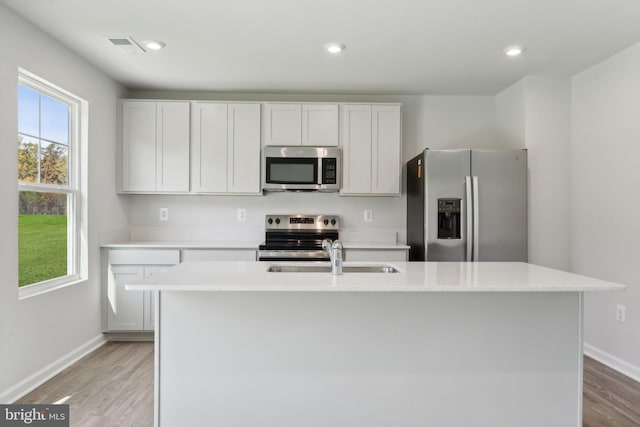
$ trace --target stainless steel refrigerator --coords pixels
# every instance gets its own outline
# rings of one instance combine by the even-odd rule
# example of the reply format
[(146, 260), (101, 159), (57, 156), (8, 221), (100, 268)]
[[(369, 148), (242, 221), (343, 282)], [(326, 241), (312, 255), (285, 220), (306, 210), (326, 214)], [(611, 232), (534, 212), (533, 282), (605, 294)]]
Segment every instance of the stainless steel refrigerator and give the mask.
[(426, 149), (407, 163), (407, 243), (410, 247), (410, 261), (528, 261), (527, 180), (527, 150), (438, 150)]

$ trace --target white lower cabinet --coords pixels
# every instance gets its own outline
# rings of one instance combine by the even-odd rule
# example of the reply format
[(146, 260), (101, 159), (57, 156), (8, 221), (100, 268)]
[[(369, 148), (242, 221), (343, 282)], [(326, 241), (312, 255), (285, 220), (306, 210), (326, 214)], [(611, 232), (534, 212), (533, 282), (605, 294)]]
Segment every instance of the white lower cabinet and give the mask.
[(180, 262), (180, 250), (137, 250), (128, 249), (124, 250), (110, 250), (108, 257), (107, 287), (106, 292), (107, 316), (106, 329), (111, 332), (126, 331), (154, 331), (154, 304), (153, 291), (130, 291), (125, 289), (126, 284), (146, 277), (156, 272), (164, 270)]
[(128, 283), (144, 278), (178, 264), (182, 261), (256, 261), (257, 250), (246, 247), (237, 248), (161, 249), (109, 249), (106, 253), (106, 275), (103, 275), (105, 287), (103, 291), (106, 308), (106, 315), (105, 332), (138, 332), (153, 331), (155, 323), (155, 304), (154, 291), (130, 291), (125, 288)]
[(143, 267), (138, 266), (116, 265), (110, 266), (109, 283), (107, 295), (108, 300), (107, 315), (107, 329), (111, 331), (124, 331), (143, 330), (143, 318), (144, 292), (138, 291), (126, 291), (125, 287), (126, 283), (138, 280), (143, 278)]

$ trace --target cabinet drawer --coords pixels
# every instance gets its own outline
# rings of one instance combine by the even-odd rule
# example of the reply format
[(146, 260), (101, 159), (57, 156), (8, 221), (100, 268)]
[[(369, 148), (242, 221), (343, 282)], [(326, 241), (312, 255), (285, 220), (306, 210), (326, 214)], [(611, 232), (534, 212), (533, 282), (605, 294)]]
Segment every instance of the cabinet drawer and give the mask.
[(143, 265), (172, 265), (180, 263), (180, 250), (176, 249), (164, 249), (160, 250), (148, 249), (115, 249), (109, 251), (109, 263), (113, 265), (118, 264)]

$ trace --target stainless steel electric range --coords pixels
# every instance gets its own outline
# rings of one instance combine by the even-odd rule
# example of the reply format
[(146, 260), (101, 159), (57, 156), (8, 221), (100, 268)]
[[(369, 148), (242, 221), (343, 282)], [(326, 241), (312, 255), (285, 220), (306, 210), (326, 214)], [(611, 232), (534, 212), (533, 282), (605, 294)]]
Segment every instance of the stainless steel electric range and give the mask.
[(265, 215), (265, 242), (259, 246), (258, 260), (263, 261), (329, 261), (328, 253), (322, 249), (322, 241), (325, 239), (338, 240), (339, 217), (334, 215)]

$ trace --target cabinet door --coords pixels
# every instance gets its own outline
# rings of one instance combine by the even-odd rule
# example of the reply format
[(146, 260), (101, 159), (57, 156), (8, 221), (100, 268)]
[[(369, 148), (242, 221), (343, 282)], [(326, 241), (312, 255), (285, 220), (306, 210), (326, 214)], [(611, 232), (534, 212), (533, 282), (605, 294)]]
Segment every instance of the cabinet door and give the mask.
[(264, 104), (265, 121), (264, 130), (264, 145), (301, 145), (302, 125), (302, 109), (301, 104), (276, 104)]
[[(144, 301), (143, 308), (143, 330), (148, 331), (153, 331), (155, 328), (155, 306), (154, 291), (143, 291), (143, 297)], [(144, 266), (143, 273), (144, 277), (148, 277), (153, 274), (159, 271), (165, 270), (169, 267), (165, 266)]]
[(338, 105), (316, 104), (302, 104), (302, 145), (315, 146), (338, 146), (339, 136), (339, 118)]
[(227, 146), (227, 104), (213, 103), (193, 103), (191, 114), (191, 188), (193, 192), (222, 193), (227, 191), (227, 157), (228, 153)]
[(371, 192), (372, 172), (372, 155), (371, 144), (372, 118), (370, 105), (344, 105), (342, 112), (343, 133), (342, 142), (343, 168), (342, 172), (343, 180), (341, 194), (367, 194)]
[(260, 192), (260, 104), (228, 104), (228, 124), (227, 191), (233, 193), (252, 193), (256, 194)]
[(401, 123), (400, 106), (379, 106), (373, 105), (372, 111), (372, 193), (379, 194), (399, 195), (401, 192)]
[(189, 102), (158, 102), (157, 107), (157, 148), (156, 153), (157, 191), (170, 192), (189, 192)]
[(108, 303), (107, 312), (108, 312), (107, 323), (108, 329), (112, 331), (131, 331), (142, 330), (144, 325), (143, 315), (144, 299), (144, 291), (129, 291), (125, 289), (125, 284), (143, 278), (143, 267), (137, 266), (111, 266), (111, 273), (109, 280), (107, 292)]
[(156, 102), (124, 101), (122, 105), (122, 128), (121, 181), (122, 191), (140, 191), (144, 192), (156, 190)]

